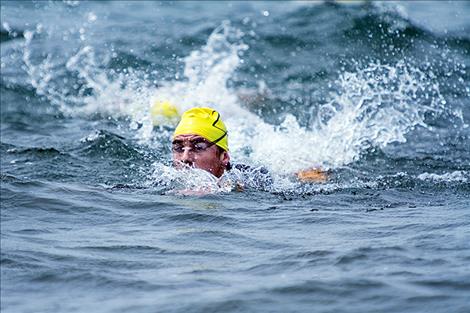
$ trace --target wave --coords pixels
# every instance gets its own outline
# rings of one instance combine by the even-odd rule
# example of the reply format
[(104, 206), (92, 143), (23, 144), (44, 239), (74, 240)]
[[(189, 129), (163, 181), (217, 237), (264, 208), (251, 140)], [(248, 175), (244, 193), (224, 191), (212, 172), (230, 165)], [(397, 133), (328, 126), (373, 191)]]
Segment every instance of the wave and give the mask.
[(437, 182), (466, 182), (468, 181), (469, 173), (467, 173), (463, 171), (452, 171), (454, 172), (440, 174), (432, 173), (428, 173), (426, 172), (421, 174), (417, 176), (418, 179), (426, 181)]
[[(267, 76), (256, 81), (257, 87), (246, 87), (254, 81), (242, 85), (235, 83), (246, 74), (246, 68), (255, 65), (249, 50), (257, 51), (255, 38), (261, 39), (260, 45), (266, 45), (263, 54), (271, 46), (279, 48), (292, 45), (303, 46), (309, 39), (298, 34), (273, 38), (273, 34), (247, 34), (226, 20), (212, 31), (204, 45), (191, 51), (179, 60), (184, 68), (171, 79), (135, 65), (119, 69), (113, 58), (114, 53), (86, 42), (65, 58), (55, 60), (51, 54), (41, 60), (34, 48), (43, 33), (41, 28), (24, 31), (23, 60), (30, 83), (38, 95), (42, 96), (68, 116), (89, 118), (96, 115), (118, 119), (122, 127), (127, 127), (139, 145), (156, 149), (159, 153), (152, 178), (157, 180), (172, 171), (164, 168), (168, 162), (168, 147), (163, 143), (169, 140), (174, 124), (155, 126), (150, 109), (154, 102), (163, 100), (173, 102), (180, 112), (194, 106), (211, 106), (220, 111), (230, 131), (230, 143), (232, 158), (242, 162), (266, 166), (281, 184), (290, 180), (281, 178), (307, 167), (340, 168), (354, 163), (372, 151), (408, 142), (410, 133), (424, 130), (433, 133), (436, 127), (433, 122), (442, 118), (462, 129), (467, 128), (462, 110), (458, 105), (449, 105), (449, 98), (459, 92), (464, 98), (470, 91), (461, 88), (465, 81), (465, 68), (452, 62), (438, 66), (429, 61), (389, 58), (386, 62), (370, 57), (349, 60), (343, 64), (335, 76), (331, 72), (322, 79), (328, 79), (326, 92), (299, 94), (299, 90), (313, 90), (324, 82), (318, 82), (317, 78), (303, 80), (297, 88), (271, 86)], [(381, 34), (400, 40), (402, 34), (413, 38), (429, 36), (397, 13), (383, 12), (374, 7), (371, 14), (364, 16), (356, 12), (357, 17), (337, 35), (352, 34), (366, 39), (370, 34), (362, 33), (383, 23)], [(99, 131), (95, 139), (85, 140), (88, 144), (82, 149), (86, 154), (133, 158), (139, 153), (135, 147), (130, 147), (125, 139)], [(458, 87), (443, 84), (440, 71), (450, 73), (454, 80), (460, 76)], [(259, 113), (267, 106), (271, 106), (272, 114), (264, 115)], [(307, 14), (302, 9), (290, 15)], [(295, 62), (295, 58), (277, 69)], [(282, 91), (293, 96), (279, 96)]]
[(80, 140), (81, 146), (79, 150), (82, 154), (95, 157), (103, 157), (120, 159), (125, 160), (141, 158), (141, 153), (134, 147), (131, 144), (127, 143), (125, 138), (121, 136), (105, 130), (100, 130), (95, 132)]
[(59, 155), (64, 154), (64, 153), (52, 147), (46, 148), (41, 147), (27, 148), (18, 148), (14, 147), (16, 148), (11, 148), (6, 151), (7, 153), (17, 155), (29, 155), (39, 157), (46, 157), (46, 158), (50, 157), (54, 157)]

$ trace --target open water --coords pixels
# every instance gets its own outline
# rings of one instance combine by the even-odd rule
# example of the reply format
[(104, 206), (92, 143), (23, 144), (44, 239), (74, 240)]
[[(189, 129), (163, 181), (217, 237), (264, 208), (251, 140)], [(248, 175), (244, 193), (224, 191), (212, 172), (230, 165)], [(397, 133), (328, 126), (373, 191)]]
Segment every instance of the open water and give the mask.
[[(157, 2), (1, 1), (1, 312), (470, 312), (470, 41), (470, 1), (368, 2)], [(149, 108), (158, 100), (172, 101), (181, 112), (193, 106), (208, 105), (220, 110), (228, 128), (232, 161), (268, 168), (275, 182), (270, 188), (248, 188), (243, 192), (231, 191), (229, 182), (220, 188), (213, 178), (196, 170), (179, 173), (171, 167), (169, 143), (174, 124), (167, 120), (154, 120)], [(298, 183), (292, 173), (313, 166), (321, 166), (331, 172), (327, 183)], [(186, 190), (209, 191), (206, 196), (184, 196)]]

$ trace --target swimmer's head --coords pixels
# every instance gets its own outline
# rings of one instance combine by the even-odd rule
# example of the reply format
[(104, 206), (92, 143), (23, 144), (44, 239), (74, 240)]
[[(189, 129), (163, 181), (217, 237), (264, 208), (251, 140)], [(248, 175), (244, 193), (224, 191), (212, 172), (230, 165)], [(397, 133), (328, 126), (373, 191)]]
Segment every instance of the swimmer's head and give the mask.
[(228, 135), (226, 127), (217, 111), (211, 108), (205, 107), (196, 107), (188, 110), (184, 112), (178, 125), (175, 130), (173, 137), (174, 138), (179, 135), (190, 134), (195, 134), (203, 137), (210, 142), (218, 146), (228, 152)]
[(179, 119), (179, 115), (177, 107), (169, 101), (155, 101), (150, 109), (150, 113), (154, 126), (170, 124), (171, 125), (175, 125)]
[(229, 166), (230, 156), (229, 158), (228, 149), (227, 129), (222, 121), (219, 113), (213, 109), (204, 107), (202, 108), (193, 108), (185, 112), (174, 132), (172, 145), (173, 157), (173, 163), (178, 168), (185, 166), (199, 168), (207, 171), (219, 178)]

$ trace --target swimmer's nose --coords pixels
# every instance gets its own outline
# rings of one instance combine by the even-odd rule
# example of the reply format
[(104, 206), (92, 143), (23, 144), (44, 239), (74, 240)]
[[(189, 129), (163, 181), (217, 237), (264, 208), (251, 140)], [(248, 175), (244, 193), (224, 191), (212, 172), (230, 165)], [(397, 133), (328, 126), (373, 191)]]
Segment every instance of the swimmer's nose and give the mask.
[(189, 149), (184, 149), (184, 151), (179, 160), (181, 162), (184, 164), (191, 166), (192, 166), (194, 161), (193, 158), (193, 154), (191, 150)]

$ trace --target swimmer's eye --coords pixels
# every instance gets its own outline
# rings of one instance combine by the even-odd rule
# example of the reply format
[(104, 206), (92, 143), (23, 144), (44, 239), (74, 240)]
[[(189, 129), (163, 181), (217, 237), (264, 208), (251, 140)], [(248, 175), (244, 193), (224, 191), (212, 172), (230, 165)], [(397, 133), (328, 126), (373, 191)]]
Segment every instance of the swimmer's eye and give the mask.
[(173, 144), (172, 147), (172, 151), (176, 153), (180, 153), (184, 152), (184, 146), (180, 144)]
[(209, 144), (208, 144), (205, 142), (197, 142), (199, 143), (195, 143), (193, 146), (194, 151), (199, 152), (205, 151), (205, 150), (209, 148)]
[[(196, 142), (189, 142), (191, 143), (187, 146), (189, 150), (193, 151), (197, 153), (202, 152), (206, 150), (211, 146), (214, 144), (204, 141), (200, 141)], [(184, 145), (180, 143), (173, 143), (172, 146), (172, 151), (175, 153), (183, 153), (184, 151), (185, 145)]]

